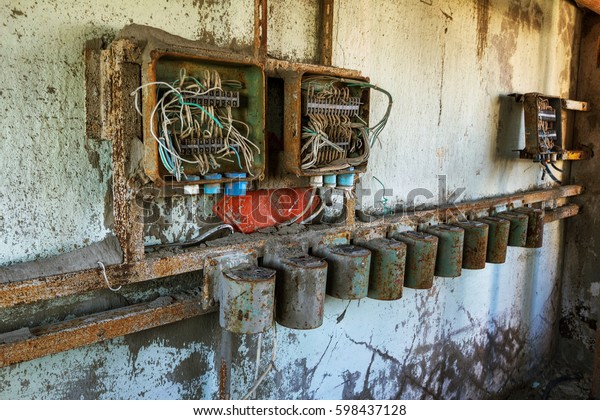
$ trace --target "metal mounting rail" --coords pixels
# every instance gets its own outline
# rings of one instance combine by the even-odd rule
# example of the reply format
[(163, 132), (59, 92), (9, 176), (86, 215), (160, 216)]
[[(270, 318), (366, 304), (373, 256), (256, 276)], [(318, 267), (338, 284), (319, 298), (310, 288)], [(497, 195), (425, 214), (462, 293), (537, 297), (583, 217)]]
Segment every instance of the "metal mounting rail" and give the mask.
[[(192, 248), (185, 252), (158, 252), (146, 255), (145, 259), (137, 262), (110, 266), (105, 269), (114, 286), (123, 285), (205, 269), (205, 265), (215, 256), (230, 252), (253, 251), (258, 256), (263, 256), (266, 249), (281, 243), (298, 242), (310, 246), (337, 241), (347, 242), (353, 239), (380, 237), (403, 226), (414, 226), (425, 221), (445, 221), (457, 217), (456, 213), (479, 216), (484, 212), (503, 206), (542, 203), (554, 203), (582, 193), (582, 186), (572, 185), (553, 189), (533, 191), (486, 199), (433, 209), (417, 211), (409, 215), (387, 217), (370, 223), (357, 223), (351, 226), (325, 228), (317, 226), (298, 234), (280, 235), (254, 234), (242, 236), (242, 242), (226, 246), (208, 246)], [(190, 318), (215, 311), (217, 306), (202, 307), (200, 293), (183, 293), (173, 296), (164, 296), (150, 302), (141, 303), (60, 322), (0, 335), (0, 367), (29, 360)], [(105, 287), (100, 270), (86, 270), (81, 272), (0, 284), (0, 308), (6, 308), (21, 304), (33, 303), (41, 300), (87, 292)], [(549, 223), (579, 214), (579, 205), (567, 204), (546, 210), (545, 222)]]

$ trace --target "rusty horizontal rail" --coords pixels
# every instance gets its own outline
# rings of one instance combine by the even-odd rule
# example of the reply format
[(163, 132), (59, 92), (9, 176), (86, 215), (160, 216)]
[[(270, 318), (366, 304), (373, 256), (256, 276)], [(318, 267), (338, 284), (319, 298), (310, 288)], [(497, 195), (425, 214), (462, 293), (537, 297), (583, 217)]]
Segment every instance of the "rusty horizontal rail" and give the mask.
[(182, 298), (172, 297), (162, 297), (152, 302), (133, 305), (32, 329), (26, 338), (16, 341), (0, 345), (0, 367), (34, 359), (129, 334), (182, 320), (215, 311), (217, 306), (202, 310), (199, 296), (187, 296)]
[(550, 223), (562, 219), (575, 216), (575, 215), (579, 214), (580, 210), (580, 206), (576, 204), (569, 204), (562, 206), (552, 210), (546, 210), (544, 218), (544, 223)]
[[(247, 236), (242, 243), (216, 247), (190, 248), (187, 252), (146, 254), (146, 258), (138, 261), (106, 267), (107, 276), (114, 287), (190, 272), (202, 270), (206, 257), (234, 251), (256, 250), (260, 257), (268, 240), (288, 240), (289, 236), (272, 236), (256, 234)], [(422, 210), (410, 215), (385, 217), (385, 219), (368, 223), (357, 223), (353, 226), (333, 227), (296, 235), (309, 237), (348, 234), (351, 238), (355, 231), (373, 229), (384, 230), (394, 224), (409, 224), (425, 217), (443, 219), (449, 213), (459, 211), (466, 214), (518, 202), (525, 204), (551, 201), (581, 194), (583, 190), (582, 186), (571, 185), (553, 189), (538, 190), (456, 204), (456, 206), (443, 206), (436, 209)], [(99, 268), (77, 272), (0, 284), (0, 309), (59, 297), (68, 296), (105, 288), (105, 283)], [(576, 214), (564, 213), (564, 218)]]
[[(6, 344), (0, 344), (0, 367), (34, 359), (129, 334), (179, 321), (215, 311), (218, 306), (212, 306), (206, 309), (202, 309), (200, 295), (190, 295), (171, 297), (163, 297), (148, 303), (132, 305), (41, 327), (33, 328), (22, 338)], [(572, 203), (546, 212), (545, 221), (547, 223), (576, 215), (580, 207)], [(365, 229), (364, 225), (361, 230)]]
[(305, 73), (330, 74), (334, 72), (336, 76), (348, 78), (361, 78), (363, 77), (359, 71), (340, 68), (333, 68), (330, 66), (317, 64), (303, 63), (294, 63), (283, 60), (272, 58), (267, 58), (265, 65), (265, 71), (268, 76), (275, 76), (290, 72), (294, 73), (298, 72)]

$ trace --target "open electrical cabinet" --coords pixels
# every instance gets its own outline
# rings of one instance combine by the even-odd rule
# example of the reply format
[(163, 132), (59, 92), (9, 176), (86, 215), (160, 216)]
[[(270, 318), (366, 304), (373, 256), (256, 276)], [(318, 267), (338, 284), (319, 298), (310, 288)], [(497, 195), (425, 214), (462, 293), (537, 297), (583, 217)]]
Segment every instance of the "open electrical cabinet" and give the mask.
[(284, 134), (285, 142), (286, 164), (289, 172), (301, 176), (316, 176), (328, 174), (346, 174), (354, 172), (365, 172), (369, 155), (370, 141), (368, 132), (369, 122), (369, 98), (368, 79), (360, 76), (352, 78), (344, 77), (344, 72), (331, 69), (326, 72), (317, 73), (308, 68), (300, 68), (297, 74), (286, 80), (286, 96), (294, 98), (286, 102), (286, 129)]
[[(109, 55), (125, 58), (127, 62), (125, 80), (132, 81), (131, 104), (138, 115), (121, 116), (114, 123), (105, 109), (97, 110), (98, 103), (88, 100), (88, 115), (100, 117), (88, 119), (88, 134), (94, 138), (115, 137), (108, 131), (117, 129), (130, 134), (138, 133), (143, 144), (143, 158), (138, 162), (130, 161), (127, 170), (140, 165), (143, 173), (123, 173), (128, 178), (137, 177), (136, 183), (157, 188), (160, 195), (209, 195), (214, 215), (240, 232), (251, 233), (260, 228), (285, 223), (299, 223), (311, 218), (313, 212), (322, 211), (322, 188), (352, 191), (357, 174), (366, 170), (371, 147), (388, 118), (391, 101), (385, 119), (373, 128), (369, 127), (369, 109), (370, 89), (375, 87), (357, 71), (318, 65), (293, 63), (209, 47), (198, 42), (180, 38), (154, 28), (132, 25), (125, 28), (110, 45), (89, 44), (87, 66), (96, 67), (100, 85), (101, 98), (114, 96), (113, 75), (107, 64)], [(269, 156), (271, 139), (266, 138), (267, 115), (274, 112), (283, 113), (283, 124), (277, 136), (283, 144), (283, 156)], [(267, 80), (283, 79), (283, 100), (278, 110), (267, 109)], [(283, 160), (285, 171), (278, 179), (269, 177), (269, 166), (281, 164), (275, 160)], [(89, 78), (88, 98), (97, 87), (94, 78)], [(352, 223), (354, 214), (352, 210), (346, 213), (346, 221)], [(136, 141), (121, 146), (134, 150)]]
[[(221, 61), (204, 57), (190, 56), (173, 52), (161, 52), (154, 49), (145, 53), (142, 74), (143, 83), (148, 86), (143, 97), (142, 113), (144, 130), (144, 167), (147, 175), (156, 183), (167, 181), (174, 183), (197, 184), (220, 182), (209, 176), (218, 173), (245, 171), (249, 173), (249, 179), (259, 179), (265, 167), (264, 134), (264, 79), (262, 69), (259, 65), (232, 61)], [(169, 165), (170, 153), (180, 155), (181, 176), (173, 181), (173, 164)], [(160, 107), (166, 103), (189, 104), (187, 108), (179, 108), (187, 114), (181, 119), (177, 118), (176, 111)], [(243, 141), (248, 144), (234, 143), (231, 131), (241, 134), (237, 126), (246, 131)], [(164, 138), (171, 139), (176, 132), (188, 131), (187, 137), (173, 139), (167, 147)], [(231, 159), (243, 154), (241, 148), (250, 153), (247, 159)], [(216, 119), (208, 118), (213, 113), (221, 117), (223, 123)], [(170, 131), (162, 130), (163, 126), (169, 127)], [(176, 84), (178, 89), (171, 89)]]

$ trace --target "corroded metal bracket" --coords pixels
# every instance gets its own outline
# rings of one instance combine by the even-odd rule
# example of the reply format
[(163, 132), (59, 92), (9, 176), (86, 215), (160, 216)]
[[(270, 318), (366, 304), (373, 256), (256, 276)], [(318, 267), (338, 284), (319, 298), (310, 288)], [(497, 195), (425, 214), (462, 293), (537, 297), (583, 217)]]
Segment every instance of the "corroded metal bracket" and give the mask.
[(321, 0), (320, 4), (321, 20), (321, 64), (328, 66), (332, 65), (333, 41), (334, 8), (334, 0)]

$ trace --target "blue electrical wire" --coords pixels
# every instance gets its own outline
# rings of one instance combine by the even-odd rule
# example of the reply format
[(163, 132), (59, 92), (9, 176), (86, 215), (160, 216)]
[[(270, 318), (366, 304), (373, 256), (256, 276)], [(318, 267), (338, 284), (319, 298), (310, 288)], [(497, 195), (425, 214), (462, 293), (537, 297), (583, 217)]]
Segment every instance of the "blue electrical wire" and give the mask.
[(388, 200), (386, 196), (385, 195), (385, 187), (383, 183), (375, 176), (373, 176), (374, 181), (375, 180), (382, 186), (383, 190), (383, 197), (381, 201), (383, 205), (383, 213), (385, 216), (388, 212), (387, 211), (387, 204)]
[(229, 147), (235, 154), (237, 158), (239, 168), (242, 169), (243, 169), (238, 151), (232, 146), (229, 146)]
[(219, 128), (223, 129), (223, 126), (217, 118), (206, 110), (205, 108), (198, 104), (193, 103), (184, 101), (183, 96), (179, 95), (179, 101), (181, 105), (192, 106), (190, 107), (195, 107), (201, 110), (208, 116), (217, 124)]

